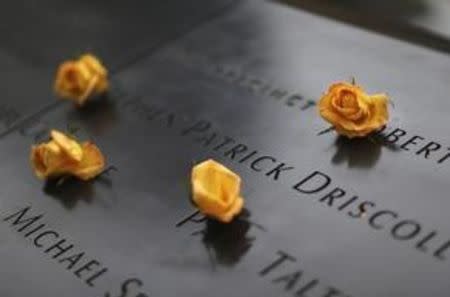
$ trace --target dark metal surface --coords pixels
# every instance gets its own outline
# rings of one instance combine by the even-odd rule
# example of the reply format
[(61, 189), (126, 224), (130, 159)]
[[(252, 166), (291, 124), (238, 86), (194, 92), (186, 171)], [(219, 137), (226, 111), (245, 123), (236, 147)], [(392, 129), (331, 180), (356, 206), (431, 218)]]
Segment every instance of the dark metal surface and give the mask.
[[(448, 102), (450, 66), (449, 56), (364, 31), (272, 3), (247, 1), (182, 38), (158, 49), (154, 54), (115, 74), (111, 94), (78, 111), (69, 104), (62, 104), (45, 113), (36, 113), (33, 121), (21, 122), (0, 140), (0, 216), (1, 296), (218, 296), (279, 296), (336, 297), (425, 296), (444, 297), (449, 295), (450, 251), (435, 254), (450, 237), (448, 188), (449, 162), (438, 163), (438, 153), (445, 155), (450, 138), (445, 130), (450, 106)], [(347, 79), (353, 76), (371, 92), (385, 91), (390, 94), (395, 105), (386, 135), (399, 126), (409, 133), (391, 146), (381, 142), (342, 141), (332, 133), (316, 136), (327, 126), (318, 116), (313, 104), (331, 81)], [(29, 167), (29, 145), (44, 139), (49, 128), (67, 129), (68, 125), (78, 128), (77, 137), (93, 139), (102, 148), (110, 164), (118, 169), (90, 183), (80, 183), (70, 180), (61, 185), (45, 184), (35, 178)], [(219, 160), (241, 175), (244, 182), (243, 195), (246, 199), (246, 212), (231, 225), (225, 226), (192, 215), (195, 210), (189, 202), (188, 176), (193, 163), (212, 157)], [(13, 219), (7, 217), (30, 206), (26, 216), (44, 214), (34, 226), (46, 223), (44, 229), (53, 230), (73, 248), (69, 253), (84, 252), (83, 257), (97, 260), (107, 271), (90, 285), (85, 282), (92, 272), (76, 274), (56, 251), (46, 251), (56, 240), (50, 236), (41, 241), (43, 247), (36, 246), (31, 228), (20, 231), (25, 223), (12, 226)], [(332, 178), (330, 184), (318, 193), (301, 193), (293, 187), (316, 170)], [(393, 228), (397, 223), (414, 221), (421, 227), (414, 239), (403, 239)], [(426, 158), (415, 152), (429, 141), (439, 142), (443, 149)], [(370, 218), (379, 210), (390, 210), (398, 216), (376, 220), (384, 226), (378, 230), (369, 225)], [(337, 187), (347, 193), (332, 204), (322, 197)], [(413, 134), (423, 137), (421, 144), (400, 147)], [(436, 235), (424, 245), (418, 243), (434, 230)], [(357, 204), (344, 207), (343, 203), (357, 195)], [(303, 186), (310, 189), (318, 186), (316, 181)], [(240, 153), (229, 151), (240, 143)], [(50, 93), (40, 82), (35, 87)], [(265, 162), (255, 163), (257, 157), (266, 157)], [(286, 170), (278, 172), (272, 170), (281, 165)], [(363, 200), (372, 203), (361, 207)]]
[[(316, 4), (325, 5), (362, 14), (376, 18), (386, 18), (395, 19), (399, 22), (403, 22), (409, 24), (422, 28), (430, 32), (441, 35), (446, 38), (450, 38), (450, 2), (447, 0), (409, 0), (397, 1), (381, 0), (377, 1), (359, 0), (320, 0), (314, 1)], [(302, 3), (308, 2), (312, 5), (313, 1), (305, 0), (286, 0), (291, 2)]]
[(140, 58), (150, 54), (154, 49), (183, 34), (220, 13), (235, 1), (231, 0), (199, 1), (194, 5), (175, 0), (163, 1), (127, 1), (126, 5), (121, 1), (50, 1), (7, 1), (0, 11), (0, 16), (3, 24), (0, 28), (0, 66), (2, 70), (0, 74), (0, 91), (4, 97), (1, 101), (2, 108), (14, 112), (16, 116), (0, 123), (0, 131), (11, 126), (15, 119), (27, 117), (38, 109), (45, 109), (55, 101), (52, 88), (57, 65), (64, 60), (77, 57), (86, 52), (93, 52), (101, 58), (113, 74), (127, 67)]
[(373, 31), (388, 35), (398, 39), (417, 44), (447, 53), (450, 53), (450, 2), (446, 0), (406, 0), (400, 1), (380, 0), (376, 1), (362, 0), (277, 0), (279, 2), (308, 11)]

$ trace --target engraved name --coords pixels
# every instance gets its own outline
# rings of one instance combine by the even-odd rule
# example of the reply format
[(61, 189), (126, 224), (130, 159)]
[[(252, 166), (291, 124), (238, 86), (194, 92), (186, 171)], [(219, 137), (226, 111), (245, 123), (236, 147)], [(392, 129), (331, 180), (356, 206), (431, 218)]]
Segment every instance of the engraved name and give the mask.
[(231, 161), (245, 167), (258, 174), (274, 182), (285, 179), (291, 179), (298, 180), (289, 188), (301, 198), (311, 197), (313, 201), (340, 213), (345, 217), (356, 222), (364, 222), (372, 231), (384, 232), (391, 238), (397, 241), (405, 242), (405, 245), (440, 261), (448, 260), (450, 252), (450, 239), (441, 234), (437, 229), (427, 227), (421, 222), (403, 215), (397, 211), (384, 207), (377, 202), (365, 199), (358, 194), (348, 189), (337, 182), (327, 173), (320, 170), (313, 170), (308, 173), (299, 174), (293, 164), (273, 155), (262, 152), (231, 136), (223, 134), (215, 128), (210, 121), (194, 119), (185, 114), (177, 114), (164, 107), (144, 103), (139, 97), (122, 102), (123, 107), (149, 122), (153, 122), (167, 128), (174, 129), (179, 136), (187, 138), (216, 155), (226, 157)]
[[(285, 106), (304, 111), (314, 111), (317, 98), (310, 98), (299, 92), (291, 91), (286, 88), (269, 83), (266, 79), (260, 78), (256, 75), (244, 72), (239, 66), (220, 63), (208, 56), (178, 48), (172, 48), (169, 52), (170, 57), (175, 59), (184, 65), (198, 68), (208, 74), (221, 80), (252, 92), (253, 94), (263, 96), (279, 102)], [(436, 164), (440, 164), (447, 163), (450, 159), (450, 145), (437, 140), (431, 140), (426, 137), (407, 130), (389, 125), (377, 133), (379, 135), (386, 146), (395, 146), (399, 151), (412, 154), (418, 158), (428, 160)]]
[(31, 207), (28, 206), (3, 218), (3, 222), (9, 223), (9, 226), (30, 241), (34, 247), (43, 250), (44, 253), (59, 264), (63, 268), (72, 273), (90, 287), (95, 287), (97, 281), (104, 276), (108, 272), (108, 268), (104, 267), (99, 260), (89, 256), (86, 252), (76, 247), (76, 245), (59, 232), (49, 226), (44, 220), (45, 214), (32, 214)]

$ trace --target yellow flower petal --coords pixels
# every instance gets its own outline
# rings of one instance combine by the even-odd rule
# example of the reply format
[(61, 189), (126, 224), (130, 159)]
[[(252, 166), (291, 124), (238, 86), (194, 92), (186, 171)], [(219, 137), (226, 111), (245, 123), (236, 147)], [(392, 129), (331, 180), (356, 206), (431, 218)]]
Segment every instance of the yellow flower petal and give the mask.
[(83, 180), (88, 180), (93, 178), (100, 174), (104, 170), (105, 164), (105, 160), (103, 155), (99, 149), (94, 143), (87, 142), (82, 145), (83, 151), (83, 158), (77, 166), (73, 169), (72, 174)]
[(81, 56), (79, 60), (82, 64), (87, 66), (91, 72), (101, 76), (107, 76), (107, 71), (106, 69), (99, 60), (99, 59), (91, 54), (83, 54), (85, 55)]
[(70, 175), (75, 176), (83, 180), (88, 180), (95, 177), (103, 171), (105, 164), (104, 158), (97, 146), (89, 142), (87, 142), (81, 145), (61, 132), (52, 129), (51, 134), (52, 140), (46, 143), (42, 143), (38, 145), (32, 146), (30, 157), (31, 163), (36, 176), (42, 179), (53, 178), (65, 175)]
[(38, 145), (32, 147), (31, 158), (31, 162), (36, 176), (42, 179), (55, 177), (69, 173), (71, 169), (75, 166), (76, 162), (72, 159), (68, 157), (61, 149), (55, 149), (55, 145), (57, 146), (55, 142), (51, 141), (50, 142)]
[(106, 69), (102, 64), (98, 58), (90, 54), (85, 54), (75, 61), (66, 61), (60, 65), (57, 71), (54, 87), (56, 94), (61, 97), (72, 100), (78, 105), (83, 105), (91, 96), (100, 94), (106, 92), (109, 86), (108, 79), (108, 73)]
[(239, 176), (221, 164), (211, 159), (194, 166), (192, 170), (191, 178), (193, 201), (202, 213), (223, 222), (230, 222), (235, 216), (241, 212), (244, 204), (244, 200), (240, 195), (241, 180)]
[(51, 132), (51, 136), (53, 140), (59, 148), (63, 150), (69, 157), (77, 161), (81, 161), (83, 157), (83, 151), (80, 145), (74, 140), (70, 138), (61, 132), (60, 132), (56, 130), (52, 130)]
[(389, 116), (387, 106), (388, 98), (385, 94), (368, 95), (362, 87), (344, 82), (340, 82), (331, 85), (328, 90), (321, 98), (318, 105), (320, 115), (334, 127), (338, 134), (351, 138), (356, 137), (363, 137), (379, 129), (387, 123)]
[(46, 177), (47, 175), (47, 165), (43, 157), (43, 145), (39, 145), (37, 146), (32, 146), (32, 148), (30, 158), (36, 176), (42, 179)]

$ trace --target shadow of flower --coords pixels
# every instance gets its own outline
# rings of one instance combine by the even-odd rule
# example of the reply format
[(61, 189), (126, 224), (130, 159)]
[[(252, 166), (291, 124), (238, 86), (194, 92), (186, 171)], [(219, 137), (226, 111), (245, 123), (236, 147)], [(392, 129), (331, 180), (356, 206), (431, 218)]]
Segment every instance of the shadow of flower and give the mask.
[(202, 241), (210, 257), (211, 262), (214, 269), (216, 263), (226, 266), (232, 266), (239, 262), (242, 258), (250, 249), (255, 238), (247, 236), (247, 234), (251, 228), (252, 224), (248, 219), (250, 217), (250, 213), (246, 210), (244, 210), (239, 217), (237, 217), (231, 222), (227, 224), (222, 223), (215, 220), (207, 219), (203, 230), (193, 233), (193, 235), (202, 235)]
[(78, 201), (82, 200), (88, 203), (92, 203), (95, 192), (93, 186), (92, 182), (84, 182), (74, 178), (68, 178), (63, 181), (61, 179), (57, 179), (47, 180), (45, 184), (43, 189), (44, 193), (58, 200), (63, 204), (65, 208), (69, 209), (73, 209), (76, 205)]
[(83, 201), (89, 204), (93, 202), (95, 195), (94, 183), (97, 183), (108, 189), (112, 189), (112, 181), (109, 174), (112, 171), (118, 171), (114, 166), (109, 166), (98, 176), (95, 179), (87, 181), (82, 181), (71, 176), (54, 179), (50, 179), (45, 182), (43, 189), (44, 193), (60, 201), (66, 209), (73, 209), (79, 201)]
[(374, 166), (379, 159), (381, 155), (382, 149), (383, 144), (372, 139), (366, 138), (361, 138), (349, 139), (345, 137), (339, 136), (336, 140), (334, 144), (336, 146), (337, 150), (332, 159), (332, 164), (338, 164), (347, 163), (348, 167), (353, 168), (370, 168)]
[(382, 133), (376, 133), (363, 138), (356, 138), (350, 139), (342, 136), (338, 136), (335, 141), (336, 152), (332, 158), (332, 163), (338, 165), (345, 163), (347, 164), (349, 168), (356, 168), (367, 169), (373, 167), (381, 157), (382, 149), (387, 149), (391, 151), (398, 151), (401, 149), (396, 145), (387, 141)]

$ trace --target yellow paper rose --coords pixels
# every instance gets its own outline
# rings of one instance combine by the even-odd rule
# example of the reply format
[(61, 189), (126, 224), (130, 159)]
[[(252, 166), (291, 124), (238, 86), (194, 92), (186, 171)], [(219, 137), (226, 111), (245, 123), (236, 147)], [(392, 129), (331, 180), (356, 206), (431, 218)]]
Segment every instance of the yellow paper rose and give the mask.
[(339, 82), (330, 86), (327, 92), (320, 99), (318, 108), (321, 116), (333, 126), (338, 134), (351, 138), (356, 137), (363, 137), (373, 132), (386, 125), (389, 116), (387, 107), (389, 98), (384, 94), (380, 94), (368, 95), (363, 88), (357, 85), (345, 82)]
[(90, 96), (100, 94), (104, 92), (108, 89), (108, 73), (106, 69), (99, 60), (98, 58), (90, 54), (85, 54), (75, 61), (66, 61), (60, 65), (57, 71), (54, 87), (55, 91), (60, 97), (72, 100), (79, 106), (83, 105)]
[(81, 144), (62, 133), (53, 129), (51, 132), (51, 141), (32, 146), (30, 160), (36, 176), (42, 179), (53, 178), (61, 176), (70, 175), (74, 176), (82, 180), (88, 180), (95, 177), (103, 171), (105, 164), (104, 157), (96, 145), (90, 142), (85, 142)]
[(233, 217), (240, 213), (244, 205), (244, 201), (240, 194), (241, 180), (239, 176), (221, 164), (211, 159), (197, 165), (192, 169), (191, 180), (193, 195), (193, 201), (196, 205), (201, 213), (214, 218), (222, 222), (227, 223), (231, 221)]

